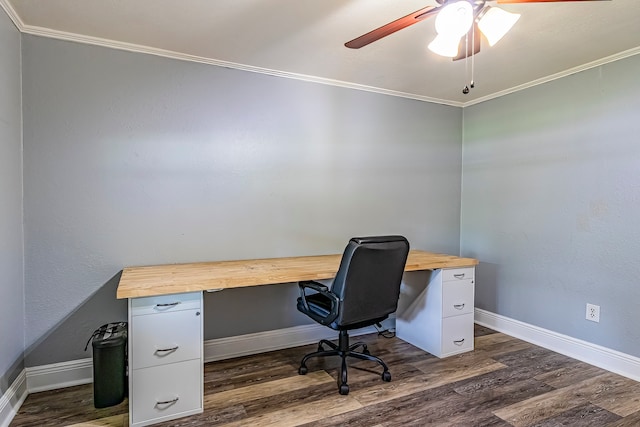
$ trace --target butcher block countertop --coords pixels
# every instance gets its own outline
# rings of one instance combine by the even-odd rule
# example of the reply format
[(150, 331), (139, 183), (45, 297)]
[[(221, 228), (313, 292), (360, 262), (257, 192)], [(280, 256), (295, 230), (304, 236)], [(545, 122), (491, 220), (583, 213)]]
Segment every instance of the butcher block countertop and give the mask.
[[(144, 297), (189, 292), (235, 288), (312, 280), (330, 279), (334, 277), (338, 269), (342, 254), (327, 255), (207, 262), (131, 267), (124, 268), (117, 291), (117, 299)], [(476, 259), (460, 257), (417, 250), (411, 250), (406, 263), (405, 271), (430, 270), (448, 268), (473, 267), (479, 263)]]

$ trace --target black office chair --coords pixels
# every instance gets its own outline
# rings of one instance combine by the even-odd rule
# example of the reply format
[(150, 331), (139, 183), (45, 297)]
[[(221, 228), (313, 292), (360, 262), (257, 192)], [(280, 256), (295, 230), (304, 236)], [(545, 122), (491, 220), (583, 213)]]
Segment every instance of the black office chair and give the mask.
[[(302, 376), (308, 372), (306, 362), (313, 357), (340, 355), (342, 359), (341, 371), (338, 380), (339, 393), (345, 396), (348, 392), (346, 358), (351, 357), (378, 362), (383, 368), (382, 381), (391, 381), (391, 375), (386, 364), (379, 358), (371, 355), (365, 343), (359, 342), (349, 345), (348, 330), (356, 329), (376, 324), (385, 319), (396, 310), (399, 296), (401, 282), (409, 250), (409, 242), (402, 236), (353, 237), (345, 248), (338, 271), (330, 289), (323, 284), (313, 281), (299, 282), (300, 296), (297, 300), (297, 309), (319, 323), (339, 331), (339, 340), (337, 345), (327, 340), (321, 340), (318, 345), (318, 351), (305, 355), (298, 370)], [(363, 347), (362, 352), (354, 351), (359, 347)], [(308, 288), (316, 292), (307, 294)], [(326, 350), (322, 345), (327, 345), (331, 350)]]

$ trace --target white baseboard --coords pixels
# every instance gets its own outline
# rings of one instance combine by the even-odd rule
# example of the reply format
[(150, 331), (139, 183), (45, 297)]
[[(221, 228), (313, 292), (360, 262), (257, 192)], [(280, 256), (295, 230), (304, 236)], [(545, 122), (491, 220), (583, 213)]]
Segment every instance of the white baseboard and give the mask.
[(26, 368), (27, 388), (28, 392), (31, 393), (91, 383), (93, 375), (93, 363), (91, 358), (77, 360), (52, 364)]
[(640, 358), (636, 357), (568, 336), (525, 323), (490, 312), (476, 308), (474, 317), (477, 324), (481, 325), (573, 358), (621, 375), (640, 382)]
[(22, 370), (18, 377), (13, 382), (9, 388), (0, 398), (0, 427), (8, 427), (22, 404), (28, 395), (26, 380), (26, 371)]
[[(204, 363), (260, 353), (316, 343), (321, 339), (336, 340), (337, 332), (318, 324), (311, 324), (269, 331), (210, 340), (204, 342)], [(354, 336), (376, 332), (375, 328), (369, 327), (348, 332), (350, 336)], [(391, 327), (383, 322), (383, 328)]]
[[(509, 318), (476, 308), (475, 313), (476, 323), (599, 367), (640, 382), (640, 359), (623, 353)], [(313, 324), (204, 341), (204, 362), (210, 362), (315, 343), (321, 339), (336, 339), (336, 332), (326, 327), (316, 324)], [(84, 384), (92, 382), (92, 358), (78, 360), (35, 367), (26, 368), (26, 390), (30, 393)], [(375, 332), (373, 326), (350, 332), (352, 336)], [(390, 318), (382, 324), (386, 328), (394, 328), (394, 319)]]
[[(337, 332), (321, 325), (313, 324), (281, 329), (204, 341), (204, 361), (208, 362), (293, 347), (314, 343), (322, 339), (328, 339), (333, 340), (337, 338)], [(31, 393), (56, 389), (83, 384), (91, 383), (93, 374), (93, 363), (91, 358), (26, 368), (26, 390)], [(350, 335), (355, 336), (363, 334), (376, 332), (375, 328), (371, 327), (351, 331)], [(394, 326), (386, 321), (382, 325), (387, 328)]]
[[(512, 319), (480, 309), (475, 309), (475, 322), (495, 330), (624, 376), (640, 382), (640, 358), (629, 355)], [(204, 341), (204, 361), (209, 362), (315, 343), (321, 339), (335, 340), (338, 334), (329, 328), (314, 324)], [(27, 395), (34, 392), (56, 389), (92, 382), (93, 367), (91, 358), (27, 368), (23, 371), (4, 395), (0, 397), (0, 427), (7, 427)], [(375, 332), (375, 328), (369, 327), (350, 332), (351, 336)], [(396, 320), (392, 317), (383, 323), (383, 328), (393, 328)]]

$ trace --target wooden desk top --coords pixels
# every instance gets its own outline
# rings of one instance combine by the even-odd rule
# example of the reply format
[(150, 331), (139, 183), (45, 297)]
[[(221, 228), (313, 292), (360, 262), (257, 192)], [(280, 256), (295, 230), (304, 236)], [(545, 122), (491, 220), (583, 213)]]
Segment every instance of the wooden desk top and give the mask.
[[(208, 262), (135, 267), (124, 268), (116, 294), (118, 299), (141, 297), (216, 289), (224, 289), (313, 280), (329, 279), (334, 277), (338, 269), (342, 254), (330, 255)], [(475, 266), (479, 263), (476, 259), (459, 257), (416, 250), (411, 250), (404, 271), (414, 271)]]

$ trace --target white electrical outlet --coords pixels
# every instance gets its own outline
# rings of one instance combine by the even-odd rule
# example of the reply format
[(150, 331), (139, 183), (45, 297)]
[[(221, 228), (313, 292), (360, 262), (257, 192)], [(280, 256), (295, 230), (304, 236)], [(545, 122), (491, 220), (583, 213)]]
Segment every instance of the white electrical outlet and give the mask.
[(590, 321), (597, 322), (599, 322), (600, 318), (600, 306), (588, 303), (586, 305), (586, 319)]

